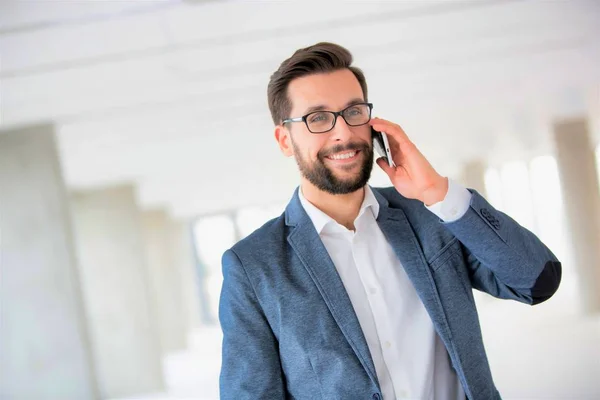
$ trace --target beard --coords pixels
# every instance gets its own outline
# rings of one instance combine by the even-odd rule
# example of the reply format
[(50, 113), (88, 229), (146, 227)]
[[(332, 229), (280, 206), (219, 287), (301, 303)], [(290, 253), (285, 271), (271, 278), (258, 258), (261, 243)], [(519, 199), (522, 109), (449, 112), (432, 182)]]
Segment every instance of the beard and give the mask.
[[(346, 194), (354, 192), (364, 187), (370, 178), (373, 167), (373, 148), (368, 146), (367, 144), (351, 143), (344, 145), (337, 145), (327, 150), (322, 150), (318, 152), (316, 161), (312, 164), (303, 158), (293, 139), (292, 140), (292, 145), (294, 149), (296, 162), (303, 177), (319, 189), (328, 193), (336, 195)], [(325, 163), (324, 159), (329, 155), (344, 151), (359, 151), (364, 154), (363, 161), (359, 173), (355, 176), (344, 179), (338, 178), (332, 170)]]

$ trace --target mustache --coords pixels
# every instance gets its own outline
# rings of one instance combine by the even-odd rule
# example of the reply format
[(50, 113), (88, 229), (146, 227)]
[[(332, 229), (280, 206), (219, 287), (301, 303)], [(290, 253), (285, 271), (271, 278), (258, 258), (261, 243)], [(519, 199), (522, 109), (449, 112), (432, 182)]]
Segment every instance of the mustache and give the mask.
[(318, 158), (321, 159), (340, 152), (349, 151), (367, 151), (371, 149), (369, 145), (365, 143), (350, 143), (343, 145), (339, 144), (332, 147), (328, 149), (324, 149), (318, 152)]

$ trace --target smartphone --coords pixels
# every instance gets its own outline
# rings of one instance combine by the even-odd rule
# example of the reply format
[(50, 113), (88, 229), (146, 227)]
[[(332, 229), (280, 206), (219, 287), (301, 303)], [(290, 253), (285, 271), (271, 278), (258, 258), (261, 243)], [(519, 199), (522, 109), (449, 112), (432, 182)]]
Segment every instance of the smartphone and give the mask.
[(379, 132), (375, 130), (371, 127), (372, 136), (373, 140), (373, 146), (379, 155), (385, 158), (389, 166), (395, 168), (396, 166), (394, 162), (392, 157), (388, 139), (385, 132)]

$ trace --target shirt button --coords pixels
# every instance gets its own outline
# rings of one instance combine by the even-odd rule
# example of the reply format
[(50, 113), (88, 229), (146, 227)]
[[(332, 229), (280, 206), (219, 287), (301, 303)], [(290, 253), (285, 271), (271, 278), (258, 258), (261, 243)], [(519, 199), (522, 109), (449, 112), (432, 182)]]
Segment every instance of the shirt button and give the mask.
[(385, 347), (389, 349), (391, 347), (391, 343), (390, 341), (386, 341), (385, 343)]
[(457, 213), (457, 209), (455, 208), (451, 208), (450, 210), (450, 214), (451, 216), (455, 216)]
[(373, 295), (377, 293), (377, 289), (375, 288), (370, 288), (369, 290), (370, 294), (374, 294)]
[(407, 391), (403, 390), (400, 390), (399, 395), (400, 398), (408, 398), (408, 394)]

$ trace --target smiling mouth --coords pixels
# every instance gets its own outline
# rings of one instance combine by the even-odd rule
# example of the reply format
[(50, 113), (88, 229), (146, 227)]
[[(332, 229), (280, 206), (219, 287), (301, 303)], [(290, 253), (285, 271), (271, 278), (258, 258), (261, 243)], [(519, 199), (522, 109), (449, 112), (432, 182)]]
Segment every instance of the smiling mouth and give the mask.
[(356, 157), (360, 152), (359, 150), (355, 150), (351, 151), (347, 151), (326, 156), (327, 159), (335, 161), (346, 161), (355, 159)]

